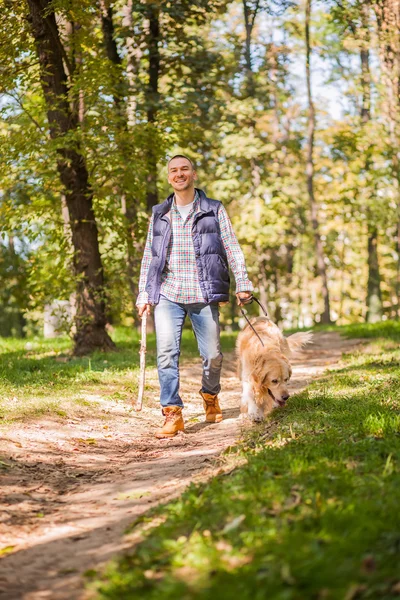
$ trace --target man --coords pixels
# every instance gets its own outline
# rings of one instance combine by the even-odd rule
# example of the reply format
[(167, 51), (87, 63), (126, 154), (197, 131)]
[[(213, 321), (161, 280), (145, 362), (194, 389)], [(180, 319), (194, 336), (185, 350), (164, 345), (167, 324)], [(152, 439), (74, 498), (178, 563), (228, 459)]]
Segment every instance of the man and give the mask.
[(223, 205), (218, 201), (208, 198), (204, 192), (194, 187), (197, 176), (192, 161), (183, 155), (176, 155), (168, 162), (168, 181), (174, 191), (164, 202), (153, 208), (141, 269), (137, 305), (140, 318), (146, 312), (150, 315), (150, 307), (155, 306), (154, 314), (157, 345), (157, 362), (160, 387), (160, 400), (165, 421), (161, 429), (155, 433), (158, 438), (172, 437), (185, 428), (182, 414), (183, 402), (179, 395), (179, 360), (182, 329), (186, 315), (190, 318), (203, 362), (203, 372), (201, 394), (208, 422), (221, 422), (222, 414), (218, 398), (222, 360), (220, 348), (220, 336), (218, 303), (229, 301), (229, 266), (234, 274), (236, 282), (236, 294), (239, 304), (251, 295), (253, 287), (248, 278), (243, 255)]

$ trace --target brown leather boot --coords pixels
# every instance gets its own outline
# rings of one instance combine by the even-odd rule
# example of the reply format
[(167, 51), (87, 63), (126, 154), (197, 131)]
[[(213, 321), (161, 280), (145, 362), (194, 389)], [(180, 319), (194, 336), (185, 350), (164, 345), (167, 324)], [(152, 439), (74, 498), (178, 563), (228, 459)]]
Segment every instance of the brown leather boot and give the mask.
[(223, 418), (222, 411), (220, 407), (218, 398), (218, 394), (213, 395), (208, 393), (202, 392), (200, 389), (200, 393), (203, 399), (203, 403), (206, 414), (206, 421), (212, 423), (217, 423), (221, 422)]
[(182, 408), (177, 406), (170, 406), (163, 408), (162, 412), (165, 417), (165, 421), (162, 428), (156, 431), (155, 436), (160, 439), (165, 438), (169, 438), (174, 436), (180, 431), (184, 431), (184, 423), (182, 415)]

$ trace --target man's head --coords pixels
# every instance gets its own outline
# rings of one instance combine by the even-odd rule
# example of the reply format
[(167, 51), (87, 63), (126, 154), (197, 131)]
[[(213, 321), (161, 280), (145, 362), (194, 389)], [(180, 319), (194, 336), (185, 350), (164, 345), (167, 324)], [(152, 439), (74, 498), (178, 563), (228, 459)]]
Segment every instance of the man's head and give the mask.
[(192, 162), (189, 158), (183, 155), (175, 155), (168, 161), (168, 181), (176, 193), (177, 192), (187, 190), (194, 187), (194, 183), (197, 178), (197, 175)]

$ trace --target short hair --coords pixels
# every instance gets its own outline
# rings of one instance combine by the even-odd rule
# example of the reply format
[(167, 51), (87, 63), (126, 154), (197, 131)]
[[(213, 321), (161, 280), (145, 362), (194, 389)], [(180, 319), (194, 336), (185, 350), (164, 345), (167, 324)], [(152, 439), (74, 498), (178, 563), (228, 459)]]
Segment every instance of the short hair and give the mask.
[(171, 161), (177, 158), (183, 158), (187, 160), (191, 165), (193, 169), (194, 170), (195, 170), (195, 166), (193, 162), (190, 158), (185, 155), (181, 154), (176, 154), (168, 160), (167, 167), (168, 168)]

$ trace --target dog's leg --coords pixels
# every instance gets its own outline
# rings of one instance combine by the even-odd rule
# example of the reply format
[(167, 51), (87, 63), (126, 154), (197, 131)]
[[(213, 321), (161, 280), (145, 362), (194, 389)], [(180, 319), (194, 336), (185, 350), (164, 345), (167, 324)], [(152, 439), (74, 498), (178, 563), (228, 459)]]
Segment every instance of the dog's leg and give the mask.
[(253, 392), (251, 388), (251, 398), (249, 398), (248, 403), (248, 417), (252, 420), (256, 422), (261, 422), (264, 418), (264, 414), (263, 407), (258, 405), (255, 400)]
[(248, 418), (258, 422), (263, 420), (263, 409), (256, 404), (254, 396), (253, 387), (249, 380), (248, 376), (243, 368), (242, 395), (240, 409), (242, 418)]

